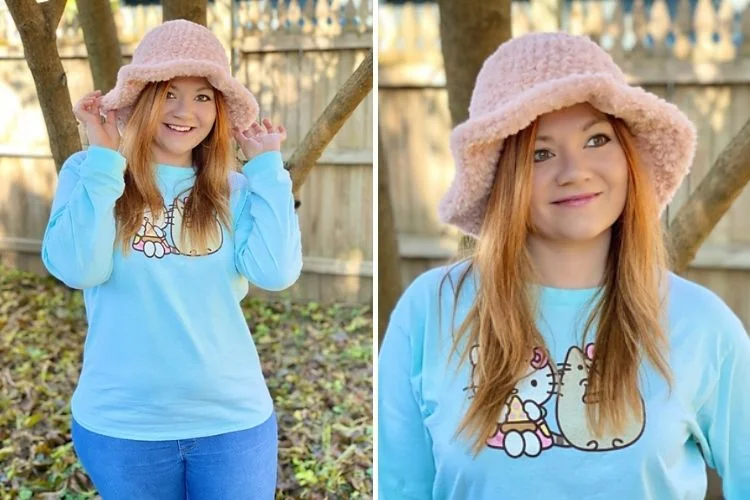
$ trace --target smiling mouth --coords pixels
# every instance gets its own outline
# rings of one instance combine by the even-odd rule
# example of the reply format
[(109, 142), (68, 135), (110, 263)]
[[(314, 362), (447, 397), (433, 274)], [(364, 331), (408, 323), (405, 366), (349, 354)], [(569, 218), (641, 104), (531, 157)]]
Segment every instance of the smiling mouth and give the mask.
[(554, 204), (559, 206), (572, 207), (576, 207), (585, 205), (596, 199), (602, 193), (591, 193), (587, 194), (575, 196), (552, 202)]
[(170, 131), (175, 132), (181, 134), (186, 134), (192, 132), (195, 128), (196, 127), (180, 126), (169, 124), (165, 124), (165, 125)]

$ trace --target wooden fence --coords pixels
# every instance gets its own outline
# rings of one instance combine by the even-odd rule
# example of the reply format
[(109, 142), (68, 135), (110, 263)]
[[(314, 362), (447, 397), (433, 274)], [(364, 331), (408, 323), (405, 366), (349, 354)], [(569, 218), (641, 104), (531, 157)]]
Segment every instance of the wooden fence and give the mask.
[[(234, 73), (258, 98), (262, 115), (287, 126), (288, 136), (283, 157), (287, 158), (372, 46), (372, 2), (367, 0), (317, 0), (281, 2), (275, 7), (267, 0), (217, 0), (209, 5), (207, 26), (224, 42)], [(299, 213), (303, 237), (304, 269), (300, 280), (287, 294), (297, 300), (367, 302), (372, 299), (372, 191), (372, 95), (357, 108), (314, 168), (300, 194), (302, 204)], [(0, 263), (37, 272), (45, 272), (39, 257), (39, 243), (47, 222), (56, 183), (56, 173), (49, 149), (48, 140), (32, 77), (24, 59), (20, 39), (4, 3), (0, 0), (0, 92), (5, 108), (0, 117)], [(73, 103), (93, 86), (81, 29), (74, 8), (67, 9), (56, 33)], [(114, 10), (118, 32), (126, 62), (145, 32), (161, 23), (161, 7), (157, 5), (130, 7), (121, 5)]]

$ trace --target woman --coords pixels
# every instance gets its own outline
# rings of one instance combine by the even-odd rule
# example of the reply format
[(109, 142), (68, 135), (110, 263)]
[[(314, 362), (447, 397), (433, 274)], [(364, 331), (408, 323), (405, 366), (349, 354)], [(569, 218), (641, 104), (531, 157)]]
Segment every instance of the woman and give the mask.
[(478, 239), (473, 255), (455, 265), (432, 270), (419, 277), (403, 295), (390, 320), (379, 359), (379, 491), (381, 500), (412, 498), (459, 499), (598, 498), (703, 499), (706, 492), (705, 462), (719, 470), (729, 500), (750, 498), (750, 395), (744, 387), (750, 383), (750, 342), (740, 321), (715, 294), (668, 271), (659, 215), (675, 193), (693, 158), (696, 131), (686, 117), (674, 106), (641, 89), (627, 86), (623, 73), (603, 50), (586, 38), (559, 34), (530, 34), (504, 43), (485, 63), (476, 81), (468, 121), (455, 128), (451, 144), (457, 164), (456, 178), (440, 207), (441, 218)]
[[(132, 62), (120, 70), (116, 87), (104, 97), (96, 91), (81, 98), (74, 113), (85, 126), (91, 147), (70, 157), (62, 168), (43, 245), (42, 259), (51, 273), (71, 287), (83, 289), (89, 326), (81, 375), (71, 403), (73, 443), (82, 464), (104, 499), (253, 499), (274, 497), (277, 465), (277, 426), (272, 404), (255, 347), (239, 304), (251, 283), (267, 290), (281, 290), (293, 284), (301, 272), (300, 233), (288, 174), (283, 167), (280, 148), (286, 132), (265, 119), (263, 127), (254, 122), (259, 108), (252, 94), (231, 76), (223, 47), (208, 29), (184, 20), (167, 22), (148, 33), (135, 51)], [(238, 173), (234, 171), (232, 135), (249, 160)]]

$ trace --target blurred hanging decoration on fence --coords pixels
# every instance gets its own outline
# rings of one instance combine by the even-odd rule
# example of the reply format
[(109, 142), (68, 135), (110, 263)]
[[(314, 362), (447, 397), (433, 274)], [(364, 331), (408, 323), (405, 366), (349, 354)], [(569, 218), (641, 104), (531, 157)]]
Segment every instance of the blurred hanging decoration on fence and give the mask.
[(372, 31), (372, 0), (295, 0), (276, 2), (251, 0), (237, 2), (236, 28), (238, 37), (257, 36), (267, 36), (295, 34), (331, 36), (336, 36), (345, 33), (368, 33)]
[[(303, 37), (350, 37), (371, 43), (373, 23), (373, 0), (215, 0), (209, 3), (207, 11), (207, 26), (229, 46), (251, 51), (255, 47), (281, 42), (285, 45), (298, 44), (303, 41)], [(155, 2), (133, 0), (112, 5), (120, 40), (124, 47), (135, 46), (145, 33), (162, 22), (162, 6)], [(57, 30), (58, 44), (61, 56), (74, 55), (84, 43), (75, 3), (69, 1)], [(0, 51), (5, 55), (23, 55), (21, 41), (4, 1), (0, 0)]]
[[(683, 79), (746, 81), (750, 67), (744, 60), (750, 56), (750, 9), (748, 0), (634, 0), (626, 1), (604, 0), (530, 0), (512, 2), (512, 27), (514, 36), (534, 31), (564, 31), (588, 36), (608, 50), (626, 72), (637, 61), (639, 78), (649, 79), (658, 75), (670, 76), (677, 81)], [(394, 67), (420, 61), (424, 83), (440, 84), (445, 81), (442, 75), (438, 27), (439, 17), (436, 3), (406, 3), (397, 6), (388, 4), (381, 7), (379, 17), (379, 47), (381, 64), (385, 63), (385, 72), (393, 71)]]

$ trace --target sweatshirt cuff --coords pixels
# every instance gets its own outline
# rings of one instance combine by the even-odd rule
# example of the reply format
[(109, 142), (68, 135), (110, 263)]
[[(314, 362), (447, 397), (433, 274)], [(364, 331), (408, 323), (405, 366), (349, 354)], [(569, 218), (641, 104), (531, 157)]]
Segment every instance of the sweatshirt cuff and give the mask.
[(261, 154), (248, 161), (243, 167), (243, 173), (251, 182), (258, 179), (264, 178), (271, 174), (272, 177), (274, 174), (285, 173), (288, 177), (288, 172), (284, 169), (284, 165), (281, 152), (279, 151), (269, 151)]
[(117, 151), (104, 147), (91, 145), (86, 152), (86, 157), (79, 168), (81, 177), (88, 177), (95, 176), (99, 174), (107, 174), (108, 176), (122, 180), (126, 167), (126, 159)]

